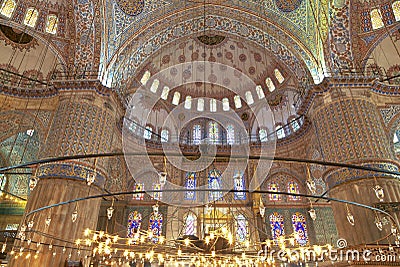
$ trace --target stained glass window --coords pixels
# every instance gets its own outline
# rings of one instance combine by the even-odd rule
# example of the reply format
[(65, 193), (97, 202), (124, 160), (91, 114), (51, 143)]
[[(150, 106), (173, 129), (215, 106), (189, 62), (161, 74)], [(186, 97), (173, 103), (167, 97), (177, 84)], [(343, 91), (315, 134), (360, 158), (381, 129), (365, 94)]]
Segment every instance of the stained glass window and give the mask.
[[(234, 174), (234, 190), (245, 190), (245, 186), (244, 173), (243, 171), (235, 171)], [(237, 200), (245, 200), (246, 198), (246, 193), (244, 192), (234, 192), (234, 199)]]
[(285, 235), (284, 226), (284, 219), (282, 215), (277, 213), (278, 212), (273, 212), (269, 217), (270, 222), (271, 230), (272, 237), (275, 243), (276, 244), (277, 244), (280, 237)]
[(299, 123), (297, 119), (293, 118), (290, 123), (291, 126), (294, 132), (295, 132), (300, 129), (300, 127)]
[[(274, 192), (279, 192), (279, 185), (275, 182), (271, 182), (269, 185), (269, 186), (268, 190)], [(269, 200), (272, 201), (277, 201), (281, 200), (281, 195), (277, 194), (275, 194), (271, 193), (270, 195), (269, 193)]]
[(38, 18), (39, 12), (34, 8), (28, 8), (24, 19), (24, 24), (28, 26), (33, 27), (36, 25), (36, 22)]
[(142, 214), (137, 211), (132, 211), (134, 212), (130, 212), (128, 218), (127, 233), (127, 237), (132, 238), (133, 238), (136, 232), (137, 234), (140, 230), (141, 225), (142, 221)]
[(185, 221), (185, 235), (196, 235), (197, 233), (197, 218), (195, 214), (193, 212), (189, 212), (186, 216)]
[[(298, 194), (299, 192), (298, 184), (296, 182), (292, 181), (291, 180), (288, 184), (288, 193), (291, 193)], [(300, 200), (300, 196), (296, 196), (288, 195), (289, 200), (291, 200), (295, 201)]]
[(196, 188), (196, 174), (193, 172), (188, 172), (187, 174), (186, 172), (186, 177), (185, 186), (188, 191), (186, 191), (185, 194), (185, 199), (188, 200), (195, 200), (196, 198), (196, 192), (194, 191), (190, 191), (188, 190), (192, 190)]
[(146, 126), (145, 130), (144, 131), (143, 137), (148, 140), (151, 139), (152, 135), (152, 131), (153, 131), (151, 126)]
[(178, 105), (180, 100), (181, 94), (179, 92), (175, 92), (173, 97), (172, 104), (174, 105)]
[(198, 100), (197, 107), (197, 111), (202, 112), (204, 111), (204, 100), (203, 98), (199, 98)]
[[(144, 191), (144, 184), (142, 183), (136, 183), (135, 186), (134, 191), (138, 192), (143, 191)], [(143, 200), (144, 198), (144, 193), (134, 193), (133, 195), (133, 199), (136, 200)]]
[(259, 138), (261, 142), (267, 142), (268, 140), (268, 134), (266, 129), (259, 129)]
[(160, 83), (158, 79), (154, 79), (154, 80), (150, 88), (150, 91), (154, 93), (156, 93), (159, 86), (159, 82)]
[(5, 0), (2, 5), (0, 13), (5, 16), (9, 18), (11, 17), (16, 7), (16, 2), (13, 0)]
[(222, 99), (223, 111), (229, 111), (230, 109), (229, 103), (229, 99), (228, 98), (224, 98)]
[(379, 9), (374, 9), (370, 12), (372, 27), (374, 29), (378, 29), (384, 26), (384, 24), (382, 20), (382, 17), (380, 13)]
[(239, 95), (235, 95), (234, 98), (234, 103), (236, 108), (238, 109), (242, 107), (242, 105), (241, 100)]
[(162, 214), (159, 212), (152, 212), (149, 219), (149, 226), (148, 230), (152, 232), (153, 235), (152, 240), (153, 242), (157, 242), (158, 241), (158, 237), (161, 236), (162, 232), (162, 228), (163, 218)]
[(47, 33), (56, 34), (58, 25), (58, 19), (56, 15), (52, 14), (47, 16), (46, 25), (46, 31)]
[[(221, 189), (221, 172), (218, 170), (214, 169), (209, 172), (208, 183), (208, 188), (211, 189), (216, 190)], [(211, 191), (213, 192), (209, 192), (209, 200), (211, 201), (215, 201), (220, 199), (221, 197), (222, 199), (222, 192), (220, 191)]]
[[(162, 198), (162, 192), (153, 192), (153, 198), (156, 200), (161, 200)], [(158, 191), (156, 190), (160, 190), (162, 189), (161, 184), (157, 183), (156, 182), (153, 186), (153, 190)]]
[(266, 81), (265, 81), (268, 88), (270, 92), (273, 92), (275, 90), (275, 86), (271, 79), (272, 78), (267, 77), (269, 78), (266, 78)]
[(261, 99), (265, 98), (265, 95), (263, 90), (261, 86), (259, 85), (257, 85), (256, 88), (257, 95), (259, 99)]
[(161, 142), (168, 142), (169, 140), (169, 131), (167, 129), (163, 129), (161, 132)]
[(150, 79), (151, 73), (147, 70), (146, 70), (141, 79), (141, 81), (142, 85), (146, 85), (147, 81)]
[(285, 137), (285, 133), (283, 127), (281, 125), (277, 125), (276, 128), (276, 134), (278, 139), (281, 139)]
[(396, 21), (400, 21), (400, 1), (395, 1), (394, 3), (393, 1), (392, 8), (395, 18)]
[(248, 238), (248, 222), (244, 215), (240, 214), (236, 217), (236, 240), (239, 242), (243, 242), (247, 240)]
[(283, 75), (282, 74), (279, 70), (280, 69), (274, 69), (274, 72), (275, 76), (279, 83), (283, 83), (284, 79)]
[(252, 95), (250, 91), (246, 91), (245, 95), (246, 101), (248, 105), (252, 105), (254, 102), (253, 96)]
[(217, 110), (217, 104), (216, 99), (210, 99), (210, 112), (216, 112)]
[(210, 142), (215, 144), (216, 143), (219, 141), (219, 128), (217, 123), (213, 121), (209, 122), (209, 136)]
[(293, 229), (297, 243), (302, 246), (306, 245), (308, 242), (308, 237), (306, 223), (305, 217), (301, 214), (302, 213), (297, 212), (296, 213), (292, 215), (292, 219)]
[(191, 109), (192, 103), (192, 97), (190, 96), (186, 96), (184, 107), (186, 109)]
[(162, 91), (161, 96), (161, 97), (163, 100), (167, 100), (170, 88), (166, 86), (165, 85)]
[(193, 126), (193, 144), (197, 145), (200, 144), (201, 140), (201, 136), (202, 134), (201, 130), (201, 126), (197, 124)]
[(229, 145), (233, 145), (235, 141), (235, 137), (234, 126), (230, 124), (230, 125), (227, 126), (227, 144)]

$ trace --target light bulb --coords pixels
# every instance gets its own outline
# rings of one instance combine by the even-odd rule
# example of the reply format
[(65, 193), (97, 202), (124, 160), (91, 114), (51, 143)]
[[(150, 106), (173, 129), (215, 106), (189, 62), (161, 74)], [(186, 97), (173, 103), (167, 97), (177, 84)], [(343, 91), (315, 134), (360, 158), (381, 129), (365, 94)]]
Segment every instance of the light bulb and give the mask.
[(48, 250), (52, 250), (53, 246), (52, 244), (49, 244), (48, 248), (50, 249)]
[(66, 252), (66, 248), (64, 247), (63, 246), (62, 253), (65, 253)]
[(30, 239), (28, 239), (27, 241), (28, 247), (30, 245), (32, 240)]
[(211, 233), (210, 234), (210, 238), (212, 241), (215, 237), (215, 236), (213, 232)]
[(166, 184), (167, 178), (167, 173), (165, 172), (160, 172), (159, 175), (159, 184), (160, 182), (161, 186), (164, 186)]
[(214, 249), (212, 252), (212, 255), (210, 256), (215, 257), (216, 255), (216, 253)]
[(184, 241), (185, 245), (188, 246), (190, 245), (190, 241), (187, 237)]

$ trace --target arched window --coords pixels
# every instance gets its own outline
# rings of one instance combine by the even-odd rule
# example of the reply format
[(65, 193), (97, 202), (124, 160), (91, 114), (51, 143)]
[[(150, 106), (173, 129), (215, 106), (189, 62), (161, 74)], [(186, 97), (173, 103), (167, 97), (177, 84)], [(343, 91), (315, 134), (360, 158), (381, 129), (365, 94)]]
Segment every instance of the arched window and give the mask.
[[(221, 189), (221, 172), (218, 170), (214, 169), (209, 172), (208, 181), (208, 188), (216, 190)], [(222, 192), (220, 191), (211, 191), (213, 192), (209, 192), (209, 200), (211, 201), (215, 201), (220, 199), (221, 197), (222, 199)]]
[(162, 232), (163, 216), (160, 212), (152, 212), (149, 219), (149, 226), (148, 230), (152, 232), (153, 236), (152, 240), (155, 244), (158, 240), (159, 236), (161, 236)]
[(278, 139), (281, 139), (285, 137), (285, 133), (283, 127), (281, 125), (277, 125), (276, 128), (276, 134)]
[(371, 10), (370, 14), (372, 26), (373, 29), (378, 29), (383, 27), (384, 25), (381, 14), (379, 9), (375, 9)]
[(396, 130), (393, 137), (393, 140), (395, 152), (396, 154), (400, 153), (400, 130)]
[(192, 97), (190, 96), (186, 96), (184, 107), (184, 108), (189, 110), (191, 109), (192, 101)]
[(159, 82), (160, 83), (158, 79), (154, 79), (154, 80), (150, 88), (150, 91), (154, 93), (156, 93), (159, 86)]
[(141, 225), (142, 221), (142, 214), (137, 211), (132, 211), (134, 212), (130, 212), (128, 218), (127, 233), (127, 237), (132, 238), (133, 238), (136, 232), (137, 234), (140, 230)]
[(241, 214), (240, 214), (236, 216), (236, 240), (239, 242), (245, 242), (248, 238), (248, 222), (245, 216)]
[(149, 80), (151, 75), (150, 71), (146, 70), (143, 75), (141, 79), (141, 83), (142, 85), (146, 85), (147, 81)]
[(153, 192), (153, 196), (154, 200), (161, 200), (162, 198), (162, 192), (159, 190), (163, 189), (162, 188), (160, 183), (157, 183), (153, 184), (153, 190), (155, 191), (159, 191), (161, 192)]
[(217, 104), (216, 99), (210, 99), (210, 112), (216, 112), (217, 110)]
[(56, 15), (52, 14), (51, 14), (47, 16), (46, 24), (46, 28), (45, 30), (46, 32), (51, 34), (55, 34), (57, 33), (58, 23), (58, 19)]
[(392, 8), (395, 18), (396, 21), (400, 21), (400, 1), (395, 1), (394, 3), (393, 1)]
[(272, 237), (275, 242), (275, 244), (277, 244), (280, 237), (285, 235), (284, 224), (284, 219), (282, 215), (275, 212), (269, 216), (270, 225), (271, 227), (271, 231)]
[(1, 12), (0, 10), (1, 15), (6, 16), (4, 17), (10, 18), (12, 15), (16, 7), (16, 2), (13, 0), (5, 0), (2, 5), (1, 8)]
[[(275, 182), (271, 182), (269, 185), (268, 190), (272, 192), (279, 192), (279, 185)], [(280, 201), (281, 199), (281, 195), (277, 194), (272, 194), (274, 193), (270, 194), (269, 195), (269, 200), (272, 201)]]
[(144, 132), (143, 137), (148, 140), (150, 140), (151, 139), (153, 130), (151, 126), (146, 126)]
[(254, 100), (251, 92), (250, 91), (246, 91), (245, 96), (247, 104), (250, 105), (254, 104)]
[(223, 111), (229, 111), (230, 109), (229, 103), (229, 99), (228, 98), (224, 98), (222, 99)]
[[(291, 193), (298, 194), (299, 192), (298, 184), (296, 182), (292, 181), (291, 180), (288, 184), (288, 193)], [(296, 196), (288, 195), (289, 200), (296, 201), (300, 200), (300, 196)]]
[[(144, 184), (142, 183), (136, 183), (134, 187), (134, 191), (137, 192), (144, 191)], [(133, 199), (136, 200), (143, 200), (144, 198), (144, 193), (134, 193), (133, 195)]]
[(202, 112), (204, 111), (204, 100), (203, 98), (199, 98), (198, 100), (197, 107), (197, 111)]
[(172, 104), (174, 105), (178, 105), (180, 100), (181, 94), (179, 92), (175, 92), (173, 97)]
[(163, 129), (161, 132), (161, 142), (168, 142), (169, 140), (169, 131), (167, 129)]
[(167, 100), (170, 88), (166, 86), (165, 85), (162, 91), (161, 96), (161, 97), (163, 100)]
[(227, 127), (226, 132), (227, 130), (227, 144), (229, 145), (233, 145), (235, 141), (235, 137), (234, 126), (231, 124), (230, 123)]
[(240, 109), (242, 106), (241, 100), (239, 95), (235, 95), (234, 98), (234, 100), (235, 108)]
[(300, 127), (299, 120), (295, 118), (292, 118), (290, 122), (291, 127), (293, 131), (294, 132), (295, 132), (300, 129)]
[(265, 83), (266, 81), (266, 85), (271, 93), (272, 92), (275, 90), (275, 86), (271, 79), (272, 78), (267, 77)]
[(292, 215), (293, 233), (294, 231), (295, 238), (298, 244), (302, 246), (306, 245), (308, 242), (308, 237), (306, 224), (306, 220), (304, 216), (301, 213), (297, 212), (296, 213)]
[(284, 79), (284, 78), (282, 74), (279, 70), (280, 69), (275, 68), (277, 69), (274, 69), (274, 74), (279, 83), (283, 83)]
[(0, 174), (0, 190), (4, 190), (6, 183), (7, 179), (5, 175), (6, 174)]
[(192, 172), (187, 172), (186, 174), (185, 187), (188, 191), (185, 192), (185, 200), (195, 200), (196, 198), (196, 193), (195, 191), (191, 191), (189, 190), (194, 190), (196, 187), (196, 173)]
[[(243, 171), (235, 171), (234, 174), (234, 190), (245, 190), (245, 186), (244, 173)], [(234, 199), (237, 200), (246, 200), (246, 193), (244, 192), (234, 192)]]
[(197, 216), (192, 212), (188, 212), (185, 217), (185, 232), (184, 230), (185, 235), (196, 235), (197, 233)]
[(219, 128), (217, 123), (213, 121), (212, 121), (210, 122), (209, 123), (209, 138), (211, 143), (215, 144), (219, 142)]
[(261, 86), (259, 85), (257, 85), (256, 88), (256, 92), (259, 99), (261, 99), (265, 98), (265, 95), (263, 90)]
[(268, 135), (267, 130), (262, 128), (263, 129), (259, 129), (259, 138), (261, 142), (267, 142), (268, 140)]
[(38, 19), (39, 12), (34, 8), (28, 8), (24, 19), (24, 24), (31, 27), (35, 27), (37, 19)]
[(201, 128), (201, 126), (197, 124), (193, 126), (193, 144), (196, 145), (200, 144), (201, 140), (202, 133)]

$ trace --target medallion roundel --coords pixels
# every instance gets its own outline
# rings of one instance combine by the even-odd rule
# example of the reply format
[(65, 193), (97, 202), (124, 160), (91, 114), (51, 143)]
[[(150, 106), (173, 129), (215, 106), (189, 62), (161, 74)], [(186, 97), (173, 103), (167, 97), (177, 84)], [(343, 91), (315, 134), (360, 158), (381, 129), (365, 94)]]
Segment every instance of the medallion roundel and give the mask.
[(302, 0), (275, 0), (275, 3), (278, 9), (283, 12), (291, 12), (295, 10), (299, 7), (302, 2)]
[(118, 5), (125, 14), (132, 16), (136, 16), (143, 12), (143, 11), (145, 4), (145, 0), (116, 0), (116, 1)]

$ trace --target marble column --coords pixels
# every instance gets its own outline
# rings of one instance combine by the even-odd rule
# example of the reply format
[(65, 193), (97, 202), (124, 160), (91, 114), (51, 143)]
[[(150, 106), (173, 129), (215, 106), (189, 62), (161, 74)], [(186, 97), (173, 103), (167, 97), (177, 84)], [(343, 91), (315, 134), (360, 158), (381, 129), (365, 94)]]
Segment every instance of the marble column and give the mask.
[[(341, 84), (331, 84), (331, 89), (314, 100), (310, 113), (323, 154), (324, 160), (333, 162), (353, 164), (394, 171), (398, 169), (391, 143), (386, 133), (380, 113), (367, 86), (363, 87), (347, 88)], [(394, 177), (382, 173), (345, 168), (329, 168), (325, 173), (325, 180), (329, 187), (329, 197), (352, 201), (373, 206), (376, 203), (380, 202), (372, 188), (376, 185), (383, 187), (385, 194), (384, 202), (400, 202), (400, 182)], [(353, 227), (346, 218), (347, 209), (345, 204), (332, 202), (332, 206), (339, 235), (339, 238), (345, 238), (349, 245), (369, 244), (375, 242), (390, 232), (390, 223), (380, 232), (374, 222), (376, 214), (370, 210), (349, 205), (349, 209), (356, 221)], [(379, 218), (384, 217), (378, 214)]]
[[(38, 184), (29, 197), (24, 218), (21, 225), (26, 225), (31, 221), (35, 222), (32, 228), (25, 231), (25, 241), (16, 240), (14, 244), (16, 253), (10, 259), (9, 266), (64, 266), (65, 260), (82, 261), (87, 267), (89, 262), (91, 254), (90, 250), (79, 249), (74, 243), (76, 239), (83, 237), (83, 233), (86, 228), (96, 229), (101, 199), (99, 198), (81, 201), (44, 210), (28, 216), (26, 214), (33, 210), (49, 205), (84, 197), (101, 194), (107, 177), (106, 169), (107, 159), (100, 159), (94, 164), (94, 158), (53, 162), (39, 165), (37, 170)], [(110, 97), (102, 95), (94, 90), (80, 91), (81, 92), (65, 91), (60, 93), (58, 106), (44, 146), (41, 150), (41, 158), (109, 152), (111, 147), (112, 131), (116, 122), (114, 109)], [(95, 183), (87, 185), (86, 177), (95, 175)], [(75, 210), (79, 213), (74, 223), (71, 216)], [(50, 225), (46, 225), (46, 218), (51, 218)], [(24, 248), (20, 257), (20, 247)], [(26, 240), (31, 240), (30, 245)], [(27, 256), (30, 250), (31, 256)], [(37, 245), (40, 241), (41, 245)]]

